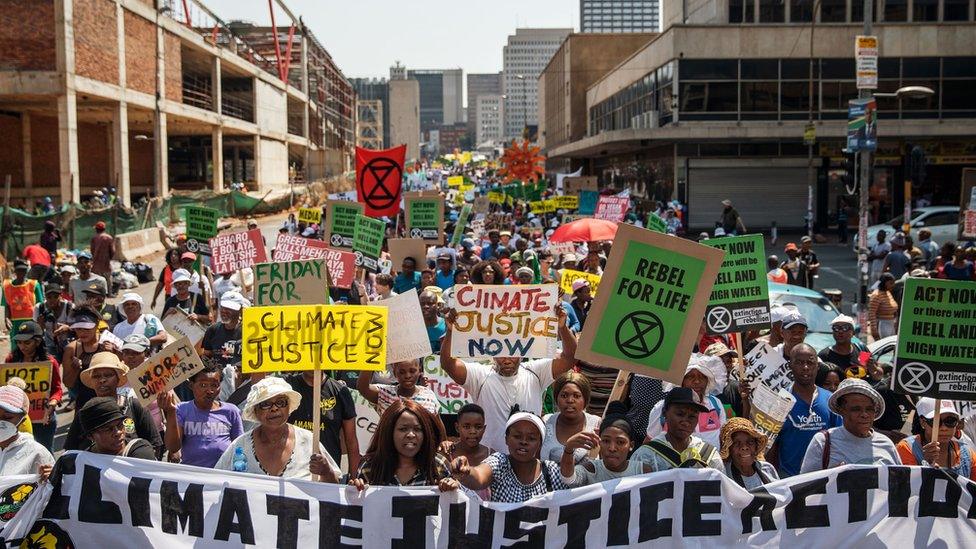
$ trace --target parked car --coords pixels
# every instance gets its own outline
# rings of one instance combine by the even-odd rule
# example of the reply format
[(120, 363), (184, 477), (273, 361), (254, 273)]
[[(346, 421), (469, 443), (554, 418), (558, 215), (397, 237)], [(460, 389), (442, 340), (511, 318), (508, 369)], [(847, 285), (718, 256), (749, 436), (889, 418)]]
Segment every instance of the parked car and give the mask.
[(894, 364), (897, 344), (897, 334), (875, 341), (868, 345), (868, 349), (871, 353), (871, 357), (875, 359), (879, 364), (882, 363)]
[[(820, 292), (799, 286), (769, 282), (769, 297), (771, 305), (794, 305), (808, 322), (808, 331), (805, 342), (814, 347), (818, 352), (834, 343), (830, 321), (842, 314), (827, 297)], [(855, 344), (863, 344), (855, 335), (854, 340)], [(860, 327), (855, 324), (855, 334), (859, 333)]]
[[(913, 233), (924, 227), (932, 232), (932, 240), (940, 246), (949, 241), (956, 241), (958, 234), (959, 206), (929, 206), (911, 210), (911, 226)], [(869, 226), (867, 235), (869, 244), (876, 243), (877, 233), (881, 230), (885, 230), (889, 237), (897, 231), (902, 230), (904, 216), (900, 215), (885, 223)], [(854, 241), (854, 249), (856, 252), (858, 245), (858, 236), (855, 232)]]

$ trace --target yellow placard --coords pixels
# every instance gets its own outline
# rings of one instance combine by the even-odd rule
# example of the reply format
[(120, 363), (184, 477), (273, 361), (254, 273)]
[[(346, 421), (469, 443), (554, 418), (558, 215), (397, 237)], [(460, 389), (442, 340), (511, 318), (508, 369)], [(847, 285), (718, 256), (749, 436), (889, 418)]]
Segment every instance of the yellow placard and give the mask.
[(315, 208), (300, 208), (299, 211), (298, 221), (310, 224), (319, 224), (321, 221), (321, 216), (322, 214), (321, 209)]
[(30, 363), (11, 363), (0, 365), (0, 385), (5, 385), (14, 377), (18, 377), (26, 383), (27, 387), (25, 391), (30, 402), (28, 413), (30, 421), (42, 422), (46, 414), (45, 406), (51, 393), (52, 366), (51, 362), (32, 362)]
[(474, 184), (470, 184), (466, 185), (465, 184), (461, 184), (460, 186), (459, 184), (459, 189), (461, 192), (465, 192), (472, 191), (476, 188)]
[(554, 202), (556, 209), (577, 210), (579, 199), (578, 195), (573, 195), (569, 196), (559, 196), (549, 199)]
[(601, 276), (585, 272), (567, 269), (563, 269), (561, 273), (560, 286), (566, 294), (572, 294), (572, 285), (575, 280), (584, 279), (590, 283), (590, 288), (591, 296), (595, 297), (601, 280)]
[(530, 201), (529, 203), (530, 211), (533, 213), (538, 214), (545, 213), (546, 208), (545, 201)]
[(495, 192), (488, 192), (487, 194), (489, 201), (493, 204), (498, 204), (500, 205), (505, 203), (505, 196), (503, 193)]
[(388, 307), (337, 305), (295, 305), (289, 306), (251, 307), (244, 309), (242, 340), (242, 373), (311, 370), (319, 366), (323, 369), (358, 370), (382, 370), (386, 368), (386, 351), (388, 316)]
[(463, 176), (449, 176), (447, 179), (448, 187), (459, 187), (464, 184), (464, 180)]

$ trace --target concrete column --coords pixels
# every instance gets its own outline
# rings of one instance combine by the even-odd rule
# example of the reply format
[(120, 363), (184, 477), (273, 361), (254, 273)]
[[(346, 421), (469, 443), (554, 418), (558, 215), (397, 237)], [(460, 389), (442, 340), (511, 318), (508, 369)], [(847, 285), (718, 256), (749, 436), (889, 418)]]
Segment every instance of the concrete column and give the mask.
[(33, 186), (32, 163), (31, 132), (31, 117), (29, 112), (24, 112), (21, 116), (22, 158), (23, 168), (23, 179), (25, 188), (28, 190), (28, 194), (32, 196), (30, 192)]
[(237, 144), (233, 147), (232, 170), (231, 181), (236, 182), (243, 181), (244, 177), (242, 168), (240, 164), (240, 148)]
[(215, 192), (223, 190), (223, 149), (222, 130), (221, 126), (215, 126), (212, 130), (212, 188)]
[(260, 190), (264, 182), (263, 179), (263, 174), (261, 173), (262, 165), (262, 160), (260, 151), (261, 139), (260, 135), (253, 136), (254, 148), (253, 154), (254, 164), (254, 181), (255, 189), (248, 189), (252, 191)]
[(164, 197), (169, 194), (168, 177), (168, 144), (167, 121), (165, 113), (158, 113), (154, 125), (154, 133), (153, 142), (154, 148), (155, 182), (154, 191), (156, 196)]
[(56, 65), (62, 88), (57, 100), (59, 149), (59, 178), (62, 203), (80, 202), (79, 163), (77, 136), (77, 122), (76, 99), (74, 82), (75, 74), (75, 65), (73, 23), (73, 0), (55, 0), (54, 7), (55, 17)]
[(111, 139), (112, 145), (111, 149), (113, 154), (112, 161), (114, 179), (113, 180), (116, 187), (118, 199), (126, 207), (131, 206), (131, 189), (129, 155), (129, 141), (127, 111), (127, 106), (125, 102), (119, 102), (113, 112)]
[(222, 95), (221, 84), (222, 80), (221, 71), (221, 59), (218, 57), (214, 57), (211, 69), (211, 94), (214, 107), (213, 111), (218, 114), (222, 114)]

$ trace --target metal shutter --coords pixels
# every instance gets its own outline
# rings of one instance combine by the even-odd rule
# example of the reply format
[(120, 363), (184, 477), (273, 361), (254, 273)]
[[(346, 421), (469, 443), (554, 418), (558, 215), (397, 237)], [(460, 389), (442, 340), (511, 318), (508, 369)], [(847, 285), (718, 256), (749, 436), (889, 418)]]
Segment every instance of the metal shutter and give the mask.
[(747, 229), (751, 232), (755, 229), (769, 227), (774, 220), (779, 228), (803, 227), (807, 209), (807, 169), (794, 167), (703, 167), (697, 168), (691, 167), (689, 171), (688, 195), (689, 221), (690, 228), (696, 231), (712, 229), (716, 221), (720, 220), (723, 207), (721, 201), (729, 198), (740, 214)]

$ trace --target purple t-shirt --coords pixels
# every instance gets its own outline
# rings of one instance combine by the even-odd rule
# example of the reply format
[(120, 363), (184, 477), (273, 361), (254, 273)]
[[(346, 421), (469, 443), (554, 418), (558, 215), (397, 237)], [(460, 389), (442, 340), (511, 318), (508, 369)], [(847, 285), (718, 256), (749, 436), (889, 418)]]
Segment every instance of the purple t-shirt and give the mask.
[(241, 414), (238, 408), (230, 404), (221, 402), (219, 409), (208, 411), (201, 410), (191, 401), (178, 403), (176, 412), (177, 420), (182, 432), (182, 464), (213, 468), (224, 451), (235, 439), (243, 434), (243, 427)]

